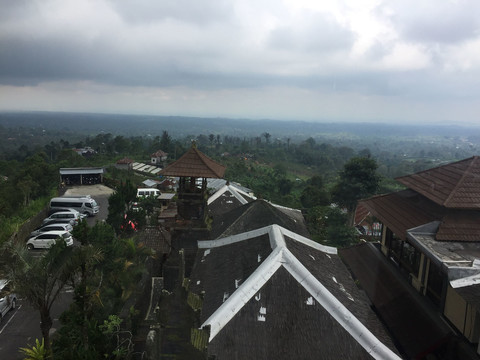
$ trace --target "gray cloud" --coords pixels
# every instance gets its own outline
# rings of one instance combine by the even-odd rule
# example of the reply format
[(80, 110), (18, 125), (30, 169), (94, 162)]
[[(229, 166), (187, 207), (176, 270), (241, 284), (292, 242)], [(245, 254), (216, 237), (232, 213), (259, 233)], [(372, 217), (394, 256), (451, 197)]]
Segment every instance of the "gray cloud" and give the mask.
[[(258, 111), (265, 115), (270, 107), (274, 118), (276, 108), (283, 108), (283, 113), (295, 113), (294, 104), (302, 104), (300, 111), (311, 108), (312, 113), (323, 109), (315, 102), (322, 97), (327, 105), (345, 100), (368, 108), (364, 114), (374, 114), (377, 107), (386, 113), (390, 104), (393, 113), (409, 102), (423, 102), (432, 106), (437, 100), (445, 109), (450, 101), (471, 102), (470, 112), (480, 92), (476, 79), (480, 70), (480, 56), (476, 54), (474, 41), (480, 41), (478, 32), (480, 8), (474, 1), (460, 0), (454, 3), (426, 1), (421, 2), (384, 0), (382, 6), (358, 19), (355, 12), (299, 8), (294, 11), (284, 3), (271, 0), (252, 2), (246, 0), (168, 1), (141, 0), (136, 3), (124, 0), (69, 1), (1, 1), (3, 6), (0, 15), (0, 95), (10, 102), (0, 103), (0, 110), (12, 102), (13, 95), (28, 96), (15, 86), (30, 87), (61, 98), (63, 92), (75, 104), (75, 84), (88, 83), (81, 91), (109, 91), (122, 99), (122, 110), (128, 108), (128, 98), (135, 97), (131, 106), (136, 107), (138, 99), (152, 99), (163, 98), (163, 106), (178, 104), (182, 111), (192, 103), (190, 111), (200, 111), (207, 102), (212, 113), (215, 105), (225, 112), (249, 107), (249, 112)], [(275, 106), (275, 91), (281, 92), (285, 104)], [(96, 96), (85, 94), (81, 106), (87, 106)], [(114, 104), (120, 102), (110, 97), (105, 103)], [(95, 107), (96, 111), (103, 105), (99, 100)], [(385, 103), (377, 106), (370, 99)], [(29, 101), (22, 97), (19, 104)]]
[(342, 26), (332, 17), (328, 17), (317, 13), (307, 18), (301, 26), (296, 28), (285, 26), (281, 26), (273, 30), (270, 34), (267, 44), (275, 49), (305, 52), (325, 52), (341, 50), (345, 51), (349, 51), (354, 42), (355, 37), (352, 31)]
[[(394, 11), (387, 16), (392, 21), (403, 36), (410, 40), (422, 42), (447, 43), (455, 43), (475, 38), (479, 36), (480, 24), (480, 3), (473, 0), (461, 0), (456, 2), (420, 1), (401, 1), (386, 5)], [(385, 14), (385, 12), (379, 11), (379, 13)]]
[(212, 0), (192, 1), (186, 0), (164, 1), (138, 0), (134, 2), (127, 0), (108, 0), (112, 7), (125, 21), (137, 24), (154, 23), (159, 21), (174, 20), (201, 25), (205, 25), (221, 21), (230, 21), (233, 10), (231, 2), (222, 0)]

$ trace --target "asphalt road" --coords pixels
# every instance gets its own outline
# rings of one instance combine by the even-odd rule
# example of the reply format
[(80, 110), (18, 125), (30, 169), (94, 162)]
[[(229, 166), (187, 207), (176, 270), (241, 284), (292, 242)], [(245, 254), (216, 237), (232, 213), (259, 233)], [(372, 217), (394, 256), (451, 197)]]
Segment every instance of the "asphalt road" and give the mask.
[[(41, 341), (40, 318), (38, 311), (33, 309), (24, 299), (18, 299), (16, 309), (10, 311), (0, 322), (0, 360), (15, 360), (24, 358), (18, 350), (21, 347), (28, 347), (28, 345), (34, 345), (37, 338)], [(98, 221), (102, 221), (106, 219), (108, 214), (108, 198), (113, 190), (101, 185), (93, 185), (89, 186), (80, 186), (68, 188), (65, 195), (83, 195), (89, 194), (95, 199), (100, 206), (100, 212), (96, 216), (87, 218), (87, 222), (91, 227)], [(72, 290), (64, 290), (52, 309), (52, 317), (54, 321), (51, 333), (53, 334), (60, 325), (58, 319), (59, 315), (70, 305), (72, 298)], [(40, 257), (43, 250), (34, 250)]]
[[(9, 360), (25, 359), (19, 351), (20, 347), (29, 347), (34, 345), (37, 338), (41, 341), (42, 337), (40, 329), (40, 316), (37, 310), (33, 309), (25, 300), (19, 298), (16, 309), (12, 310), (4, 317), (0, 323), (0, 359)], [(53, 334), (60, 325), (58, 318), (63, 311), (67, 309), (72, 300), (72, 290), (64, 290), (61, 294), (53, 306), (52, 311), (53, 326), (50, 333)]]

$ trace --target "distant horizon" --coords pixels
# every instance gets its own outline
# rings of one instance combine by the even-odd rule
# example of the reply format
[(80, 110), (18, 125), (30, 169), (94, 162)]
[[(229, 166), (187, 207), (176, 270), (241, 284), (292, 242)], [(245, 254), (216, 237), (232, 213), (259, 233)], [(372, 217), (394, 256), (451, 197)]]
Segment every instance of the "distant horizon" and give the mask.
[(288, 119), (266, 118), (250, 118), (240, 117), (218, 116), (185, 115), (171, 114), (167, 114), (132, 113), (110, 112), (91, 111), (45, 110), (6, 110), (0, 109), (0, 113), (6, 114), (11, 113), (39, 113), (46, 114), (50, 113), (55, 114), (76, 114), (93, 115), (142, 117), (175, 118), (207, 119), (218, 120), (247, 121), (259, 122), (263, 121), (272, 122), (296, 122), (314, 124), (330, 124), (334, 125), (349, 124), (364, 124), (391, 125), (400, 126), (404, 125), (411, 126), (436, 126), (447, 127), (451, 126), (468, 127), (480, 127), (480, 123), (462, 122), (458, 121), (437, 123), (439, 122), (422, 122), (424, 123), (403, 121), (402, 120), (394, 121), (368, 120), (336, 120), (318, 119), (314, 120), (304, 119)]

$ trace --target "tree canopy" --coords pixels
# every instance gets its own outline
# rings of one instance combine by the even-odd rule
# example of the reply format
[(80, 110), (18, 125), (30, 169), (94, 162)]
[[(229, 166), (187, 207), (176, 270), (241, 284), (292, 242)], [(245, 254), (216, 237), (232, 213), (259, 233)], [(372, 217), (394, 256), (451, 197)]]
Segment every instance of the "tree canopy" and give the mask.
[(353, 157), (344, 165), (344, 169), (340, 171), (338, 179), (332, 190), (332, 199), (339, 205), (346, 208), (350, 214), (355, 210), (357, 202), (360, 199), (366, 198), (376, 193), (379, 187), (380, 177), (376, 172), (378, 165), (374, 159), (366, 157)]

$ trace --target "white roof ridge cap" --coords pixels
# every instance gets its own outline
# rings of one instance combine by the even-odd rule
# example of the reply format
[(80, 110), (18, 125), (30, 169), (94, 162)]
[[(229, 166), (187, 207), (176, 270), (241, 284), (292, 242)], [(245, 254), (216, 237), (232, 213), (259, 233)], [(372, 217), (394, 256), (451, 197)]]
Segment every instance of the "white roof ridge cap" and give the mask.
[(221, 330), (265, 284), (282, 265), (283, 253), (283, 248), (276, 248), (257, 268), (225, 301), (201, 326), (200, 328), (210, 325), (210, 334), (209, 341), (212, 341), (213, 339)]
[(334, 247), (323, 245), (316, 242), (303, 236), (282, 227), (280, 227), (284, 236), (287, 236), (293, 239), (306, 245), (314, 248), (325, 253), (336, 255), (338, 254), (338, 249)]
[(228, 185), (229, 190), (241, 203), (243, 205), (247, 204), (248, 202), (245, 198), (240, 195), (239, 191), (232, 186), (230, 185)]
[(283, 209), (290, 210), (298, 212), (300, 212), (301, 214), (301, 210), (293, 208), (280, 205), (267, 200), (266, 200), (268, 203), (275, 207)]
[(283, 266), (318, 302), (352, 337), (375, 359), (397, 359), (402, 359), (397, 355), (384, 344), (364, 325), (316, 278), (308, 270), (287, 248), (282, 252)]
[(256, 200), (257, 198), (255, 196), (251, 195), (248, 193), (237, 187), (235, 187), (235, 185), (230, 184), (229, 186), (237, 192), (241, 194), (249, 197)]
[(243, 241), (248, 239), (266, 234), (269, 232), (271, 225), (265, 227), (250, 231), (214, 240), (197, 240), (198, 248), (211, 248), (218, 247), (235, 243)]
[(283, 234), (282, 227), (276, 224), (272, 224), (274, 225), (270, 225), (269, 233), (270, 243), (273, 250), (277, 247), (286, 247), (286, 243)]
[(224, 185), (210, 197), (209, 197), (207, 201), (207, 205), (209, 205), (214, 201), (220, 197), (228, 188), (228, 187), (226, 184)]

